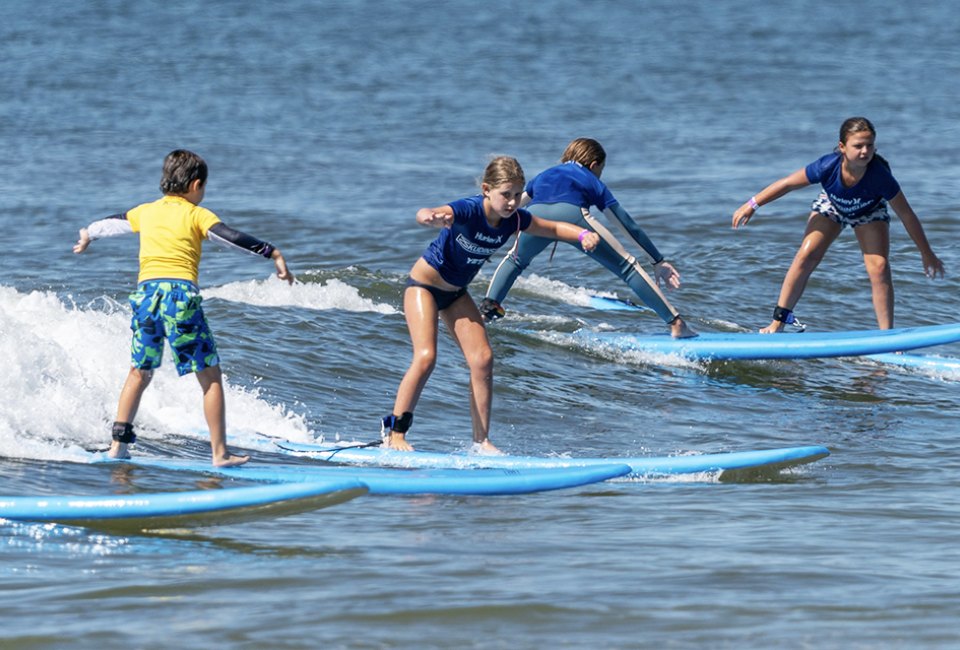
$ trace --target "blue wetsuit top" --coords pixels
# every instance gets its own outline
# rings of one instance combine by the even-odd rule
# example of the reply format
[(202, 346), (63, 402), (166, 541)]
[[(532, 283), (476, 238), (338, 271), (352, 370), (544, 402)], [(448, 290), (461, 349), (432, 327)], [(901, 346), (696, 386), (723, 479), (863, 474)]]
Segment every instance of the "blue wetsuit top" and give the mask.
[(618, 202), (604, 183), (592, 172), (579, 163), (571, 161), (546, 169), (528, 182), (525, 191), (532, 199), (531, 204), (540, 204), (567, 203), (583, 208), (594, 206), (601, 211)]
[(900, 186), (886, 165), (875, 157), (870, 162), (862, 179), (852, 187), (844, 187), (841, 174), (842, 156), (838, 151), (823, 156), (805, 167), (807, 180), (812, 184), (820, 183), (829, 200), (841, 215), (852, 218), (867, 214), (876, 208), (881, 201), (893, 199), (900, 191)]
[(453, 211), (453, 225), (449, 228), (444, 228), (423, 254), (423, 258), (435, 269), (446, 282), (457, 287), (465, 287), (471, 282), (487, 259), (518, 231), (528, 229), (533, 217), (527, 210), (519, 209), (509, 217), (502, 220), (497, 228), (490, 226), (484, 213), (482, 195), (453, 201), (449, 204)]

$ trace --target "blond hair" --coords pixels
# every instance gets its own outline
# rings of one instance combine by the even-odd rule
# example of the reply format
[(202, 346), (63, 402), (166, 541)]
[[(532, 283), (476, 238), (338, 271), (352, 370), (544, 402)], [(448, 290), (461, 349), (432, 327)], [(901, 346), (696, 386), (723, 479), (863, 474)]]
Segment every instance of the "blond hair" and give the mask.
[(525, 184), (525, 176), (522, 168), (519, 163), (515, 158), (507, 156), (496, 156), (488, 164), (484, 172), (482, 179), (482, 183), (490, 187), (496, 187), (505, 183), (514, 183)]

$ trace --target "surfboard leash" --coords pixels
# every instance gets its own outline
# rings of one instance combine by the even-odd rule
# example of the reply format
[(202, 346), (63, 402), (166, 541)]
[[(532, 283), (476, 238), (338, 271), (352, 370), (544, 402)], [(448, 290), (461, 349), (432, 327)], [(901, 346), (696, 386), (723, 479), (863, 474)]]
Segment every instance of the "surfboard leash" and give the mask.
[(328, 454), (328, 459), (337, 453), (344, 450), (359, 449), (378, 447), (383, 444), (382, 438), (365, 443), (361, 443), (353, 445), (344, 446), (324, 452)]
[[(316, 453), (327, 455), (323, 460), (327, 460), (341, 451), (346, 450), (361, 449), (381, 446), (383, 442), (382, 438), (365, 443), (360, 443), (338, 447), (330, 449), (325, 449)], [(283, 443), (288, 441), (284, 440), (274, 442), (279, 448), (294, 451), (295, 449), (285, 448)]]

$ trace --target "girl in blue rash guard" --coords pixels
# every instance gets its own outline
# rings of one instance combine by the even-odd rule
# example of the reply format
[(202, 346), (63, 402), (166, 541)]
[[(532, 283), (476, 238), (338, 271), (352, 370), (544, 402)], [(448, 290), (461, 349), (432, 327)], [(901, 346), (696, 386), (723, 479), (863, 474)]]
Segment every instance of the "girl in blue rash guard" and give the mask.
[[(578, 138), (569, 144), (560, 159), (560, 164), (543, 171), (527, 184), (523, 205), (548, 218), (576, 224), (583, 228), (593, 227), (603, 235), (596, 249), (588, 255), (622, 280), (669, 325), (671, 335), (677, 338), (697, 336), (658, 288), (662, 281), (672, 290), (680, 287), (680, 275), (663, 256), (647, 235), (620, 204), (600, 178), (608, 156), (600, 143), (589, 138)], [(550, 243), (547, 239), (526, 234), (519, 237), (510, 252), (498, 266), (480, 308), (488, 321), (504, 315), (501, 304), (520, 275)], [(595, 206), (610, 218), (620, 224), (627, 233), (653, 260), (655, 284), (638, 263), (605, 228), (589, 215), (590, 206)]]
[(795, 172), (774, 182), (752, 197), (735, 212), (732, 220), (734, 229), (747, 224), (759, 207), (797, 189), (819, 182), (823, 190), (813, 204), (802, 243), (783, 281), (772, 323), (759, 331), (765, 333), (781, 332), (786, 324), (797, 323), (792, 311), (803, 292), (809, 277), (819, 264), (828, 248), (845, 226), (850, 225), (858, 239), (872, 288), (872, 298), (879, 329), (891, 329), (894, 322), (894, 295), (889, 260), (889, 220), (887, 202), (893, 208), (920, 252), (925, 274), (931, 278), (944, 276), (943, 264), (930, 247), (919, 219), (909, 204), (885, 160), (875, 153), (876, 130), (865, 117), (851, 117), (841, 125), (837, 149)]
[(418, 224), (441, 228), (441, 232), (411, 269), (404, 295), (404, 311), (413, 347), (413, 359), (399, 386), (392, 414), (382, 418), (382, 430), (387, 446), (399, 450), (413, 450), (405, 437), (413, 419), (413, 411), (436, 362), (438, 319), (442, 320), (462, 351), (470, 371), (470, 406), (473, 428), (473, 440), (480, 452), (497, 453), (489, 438), (493, 369), (493, 355), (480, 312), (466, 289), (485, 261), (512, 236), (523, 230), (544, 237), (580, 243), (584, 250), (593, 250), (599, 239), (595, 232), (572, 225), (541, 219), (518, 207), (524, 186), (523, 170), (514, 158), (498, 157), (489, 162), (483, 177), (480, 195), (455, 201), (441, 207), (420, 209), (416, 216)]
[[(526, 188), (523, 205), (548, 218), (575, 224), (583, 228), (593, 227), (602, 235), (600, 244), (588, 255), (620, 278), (669, 325), (673, 337), (691, 337), (696, 335), (657, 287), (662, 282), (672, 289), (680, 287), (680, 276), (640, 227), (622, 207), (600, 178), (605, 165), (606, 154), (599, 142), (588, 138), (577, 138), (566, 147), (559, 164), (542, 172), (529, 182)], [(500, 317), (505, 313), (501, 305), (517, 279), (537, 255), (549, 245), (549, 240), (524, 233), (498, 267), (488, 288), (481, 310), (488, 321)], [(591, 206), (595, 206), (623, 228), (626, 232), (652, 259), (656, 281), (652, 281), (633, 256), (629, 254), (609, 232), (588, 214)]]

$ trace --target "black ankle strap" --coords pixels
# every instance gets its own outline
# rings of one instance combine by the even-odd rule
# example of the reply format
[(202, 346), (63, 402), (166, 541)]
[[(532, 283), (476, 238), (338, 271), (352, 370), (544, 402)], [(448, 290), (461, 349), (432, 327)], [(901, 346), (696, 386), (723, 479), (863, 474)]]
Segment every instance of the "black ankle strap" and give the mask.
[(114, 422), (112, 429), (112, 440), (127, 444), (135, 443), (136, 439), (133, 426), (131, 423), (125, 422)]

